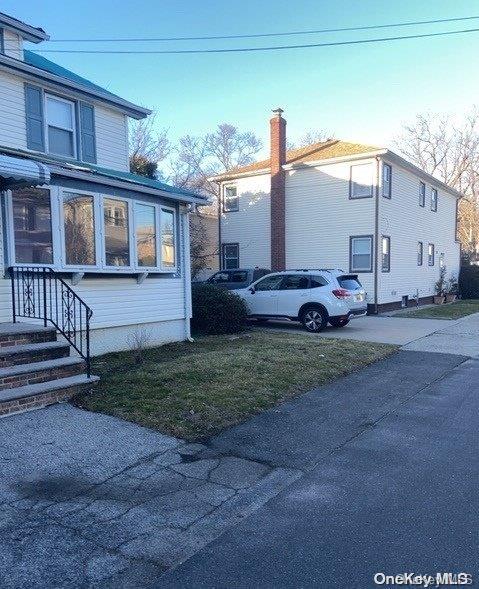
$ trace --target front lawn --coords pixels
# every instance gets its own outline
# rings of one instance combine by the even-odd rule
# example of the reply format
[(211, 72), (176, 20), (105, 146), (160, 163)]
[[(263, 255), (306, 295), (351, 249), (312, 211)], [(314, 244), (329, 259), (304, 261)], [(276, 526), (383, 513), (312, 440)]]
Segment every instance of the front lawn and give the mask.
[(400, 317), (425, 318), (446, 319), (451, 320), (458, 319), (473, 313), (479, 312), (479, 299), (466, 299), (446, 304), (433, 306), (415, 310), (402, 312), (394, 315)]
[(94, 359), (92, 371), (101, 377), (100, 383), (92, 394), (75, 398), (76, 404), (89, 410), (106, 413), (183, 438), (193, 440), (209, 436), (302, 392), (335, 379), (393, 353), (397, 347), (380, 344), (319, 338), (299, 334), (248, 332), (237, 336), (216, 336), (200, 337), (193, 343), (175, 343), (144, 351), (143, 365), (138, 366), (130, 352), (110, 354)]

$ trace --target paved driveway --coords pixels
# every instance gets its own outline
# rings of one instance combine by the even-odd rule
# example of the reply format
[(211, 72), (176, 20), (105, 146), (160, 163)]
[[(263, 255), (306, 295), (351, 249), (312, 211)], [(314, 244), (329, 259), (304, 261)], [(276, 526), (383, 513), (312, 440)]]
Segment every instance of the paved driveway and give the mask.
[[(329, 326), (318, 336), (320, 337), (346, 339), (394, 344), (404, 346), (406, 350), (411, 350), (449, 353), (474, 357), (479, 357), (479, 312), (455, 321), (434, 319), (407, 318), (390, 316), (368, 316), (354, 319), (344, 328), (336, 329)], [(286, 321), (270, 321), (266, 326), (257, 328), (264, 329), (307, 332), (297, 323)], [(312, 337), (318, 337), (316, 334), (308, 334)]]

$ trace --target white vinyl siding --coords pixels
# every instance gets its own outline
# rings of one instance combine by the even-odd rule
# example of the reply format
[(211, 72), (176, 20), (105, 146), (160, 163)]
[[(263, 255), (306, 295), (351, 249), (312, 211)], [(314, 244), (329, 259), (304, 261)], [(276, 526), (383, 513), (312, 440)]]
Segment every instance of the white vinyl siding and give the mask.
[(257, 266), (269, 269), (271, 265), (270, 242), (270, 175), (263, 175), (235, 180), (239, 202), (239, 211), (232, 213), (221, 213), (221, 243), (238, 243), (241, 266), (246, 268)]
[(97, 148), (97, 165), (121, 171), (129, 171), (128, 154), (127, 127), (127, 118), (126, 116), (111, 109), (95, 104), (96, 150)]
[[(419, 206), (420, 182), (424, 181), (412, 172), (394, 164), (394, 197), (390, 200), (381, 198), (379, 204), (379, 234), (391, 236), (391, 270), (388, 274), (379, 272), (378, 297), (380, 303), (386, 303), (400, 301), (402, 296), (408, 296), (410, 300), (418, 294), (421, 299), (434, 295), (434, 285), (438, 278), (439, 268), (437, 263), (433, 266), (428, 266), (428, 243), (435, 244), (436, 252), (444, 252), (444, 262), (447, 269), (447, 279), (453, 274), (457, 277), (459, 272), (459, 244), (455, 241), (456, 209), (456, 199), (453, 195), (437, 186), (440, 204), (437, 212), (431, 212), (428, 200), (431, 193), (432, 182), (426, 182), (426, 207)], [(418, 250), (420, 241), (423, 245), (423, 264), (419, 265), (419, 254)]]
[(24, 84), (20, 79), (12, 75), (0, 71), (0, 145), (7, 147), (25, 150), (27, 148), (26, 137), (26, 124), (25, 105)]
[[(340, 163), (289, 171), (286, 177), (286, 268), (316, 268), (320, 267), (339, 268), (349, 272), (349, 257), (350, 235), (374, 235), (375, 198), (349, 199), (350, 181), (350, 162)], [(361, 273), (360, 279), (366, 290), (369, 304), (373, 301), (374, 284), (373, 273)], [(373, 170), (376, 165), (375, 160), (367, 160)]]
[(4, 54), (15, 59), (23, 61), (23, 39), (18, 35), (12, 31), (4, 28)]

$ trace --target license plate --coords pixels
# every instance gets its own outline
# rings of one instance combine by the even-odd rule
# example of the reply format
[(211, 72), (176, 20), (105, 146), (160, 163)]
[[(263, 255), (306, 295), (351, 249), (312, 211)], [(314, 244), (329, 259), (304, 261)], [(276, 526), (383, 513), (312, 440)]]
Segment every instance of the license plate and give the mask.
[(355, 296), (355, 300), (359, 302), (359, 301), (363, 301), (363, 294), (359, 293), (361, 294), (356, 294)]

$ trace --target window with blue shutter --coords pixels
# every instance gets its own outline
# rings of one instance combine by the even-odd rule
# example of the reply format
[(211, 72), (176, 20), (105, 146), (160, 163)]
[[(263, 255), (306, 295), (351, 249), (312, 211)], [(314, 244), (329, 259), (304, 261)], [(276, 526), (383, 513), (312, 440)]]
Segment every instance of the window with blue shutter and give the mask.
[(25, 91), (26, 124), (27, 140), (27, 147), (32, 150), (39, 151), (45, 151), (44, 128), (43, 95), (41, 87), (25, 84)]
[(95, 131), (94, 106), (82, 102), (79, 104), (80, 124), (80, 137), (81, 157), (82, 161), (93, 163), (96, 163), (96, 150)]

